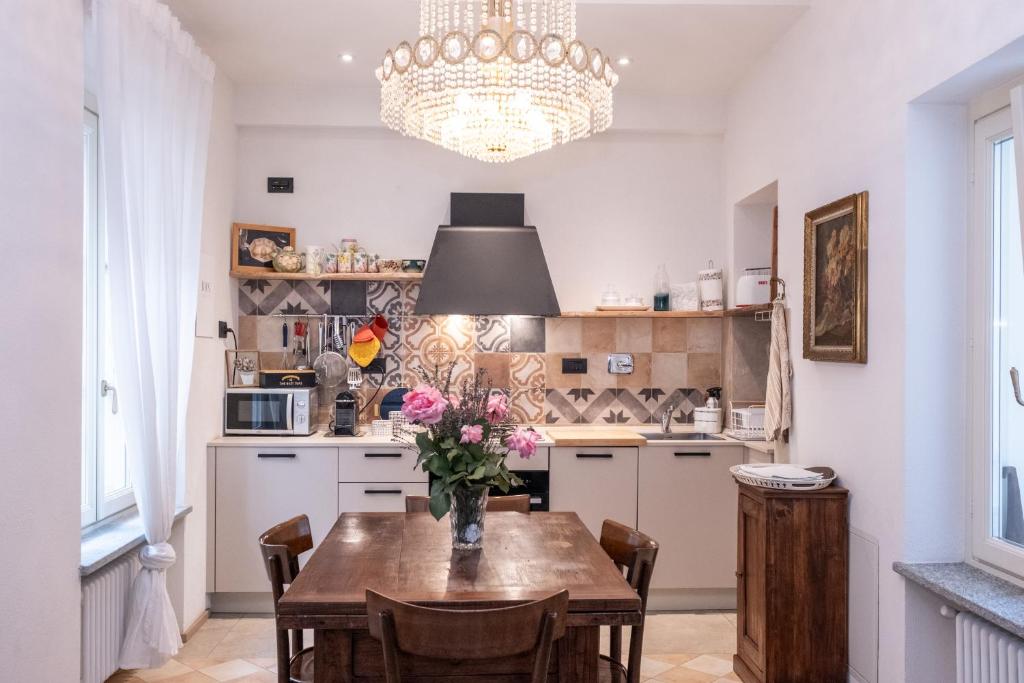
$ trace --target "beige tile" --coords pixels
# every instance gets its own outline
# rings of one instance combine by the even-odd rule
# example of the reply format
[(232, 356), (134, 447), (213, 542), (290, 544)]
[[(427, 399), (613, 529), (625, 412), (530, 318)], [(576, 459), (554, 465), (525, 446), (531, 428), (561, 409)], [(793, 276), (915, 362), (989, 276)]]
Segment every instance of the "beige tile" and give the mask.
[(644, 655), (661, 659), (666, 655), (695, 654), (709, 654), (714, 653), (731, 655), (735, 652), (736, 634), (735, 626), (726, 619), (723, 613), (661, 613), (648, 615), (646, 624), (644, 640)]
[(608, 353), (600, 354), (586, 354), (585, 357), (588, 362), (588, 370), (586, 374), (582, 376), (582, 386), (585, 387), (598, 390), (616, 387), (616, 376), (608, 372)]
[(269, 657), (265, 658), (247, 658), (247, 661), (255, 665), (268, 670), (276, 667), (277, 662), (276, 657)]
[(635, 389), (659, 386), (651, 383), (652, 375), (652, 354), (648, 353), (633, 353), (634, 361), (634, 370), (632, 374), (626, 375), (616, 375), (618, 388), (630, 388)]
[(722, 358), (720, 353), (688, 353), (687, 358), (687, 385), (692, 388), (705, 389), (714, 386), (721, 386), (721, 370)]
[(267, 671), (243, 659), (239, 658), (216, 665), (202, 669), (202, 673), (219, 682), (232, 681), (247, 676)]
[(652, 351), (657, 352), (685, 352), (687, 348), (687, 340), (688, 320), (680, 318), (657, 318), (652, 321)]
[(655, 681), (662, 681), (674, 683), (711, 683), (717, 677), (680, 666), (678, 666), (663, 673), (654, 678)]
[(688, 654), (657, 654), (647, 655), (645, 654), (644, 658), (667, 664), (671, 667), (678, 666), (692, 659), (698, 655)]
[(565, 353), (570, 352), (580, 353), (582, 342), (582, 320), (577, 318), (548, 318), (545, 322), (546, 327), (545, 334), (546, 338), (545, 347), (547, 352)]
[(677, 388), (689, 387), (687, 353), (666, 353), (656, 352), (651, 355), (651, 386), (661, 388), (668, 393)]
[(161, 681), (192, 672), (192, 668), (174, 659), (170, 659), (167, 663), (160, 667), (155, 669), (146, 669), (134, 671), (134, 675), (140, 679), (147, 682)]
[(273, 637), (275, 633), (275, 619), (271, 617), (259, 617), (241, 619), (230, 631), (234, 634), (256, 634), (268, 637)]
[(644, 352), (652, 352), (652, 318), (621, 318), (616, 321), (616, 351), (637, 353)]
[(578, 353), (545, 353), (546, 377), (546, 387), (559, 389), (578, 388), (582, 386), (582, 379), (584, 375), (578, 374), (562, 374), (562, 358), (578, 358), (582, 356)]
[(161, 681), (160, 683), (215, 683), (215, 679), (207, 676), (197, 671), (192, 672)]
[(230, 683), (277, 683), (277, 674), (266, 670), (259, 670), (261, 671), (238, 678), (232, 679), (231, 678)]
[(722, 348), (722, 318), (696, 318), (687, 320), (687, 351), (698, 353), (720, 353)]
[(474, 367), (478, 370), (482, 369), (486, 371), (485, 381), (489, 380), (494, 388), (505, 388), (509, 386), (510, 382), (510, 365), (511, 357), (509, 353), (475, 353), (473, 356)]
[(719, 677), (732, 673), (733, 669), (731, 659), (728, 660), (714, 655), (705, 654), (694, 658), (681, 666)]
[(258, 329), (260, 316), (250, 315), (239, 315), (238, 338), (238, 349), (258, 349)]
[(738, 675), (734, 673), (730, 673), (730, 674), (724, 677), (718, 679), (713, 683), (741, 683), (741, 680)]
[(607, 352), (615, 351), (616, 345), (616, 318), (588, 318), (582, 320), (581, 349), (582, 353)]
[[(652, 678), (673, 668), (676, 665), (645, 656), (641, 658), (641, 679)], [(624, 649), (624, 657), (627, 650)]]

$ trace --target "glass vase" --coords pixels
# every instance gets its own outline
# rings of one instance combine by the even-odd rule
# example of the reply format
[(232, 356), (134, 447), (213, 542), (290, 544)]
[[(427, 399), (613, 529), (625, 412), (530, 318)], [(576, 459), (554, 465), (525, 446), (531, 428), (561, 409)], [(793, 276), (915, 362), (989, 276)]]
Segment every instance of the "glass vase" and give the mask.
[(460, 488), (452, 492), (450, 515), (452, 546), (454, 550), (476, 550), (481, 548), (484, 530), (485, 513), (488, 497), (488, 487)]

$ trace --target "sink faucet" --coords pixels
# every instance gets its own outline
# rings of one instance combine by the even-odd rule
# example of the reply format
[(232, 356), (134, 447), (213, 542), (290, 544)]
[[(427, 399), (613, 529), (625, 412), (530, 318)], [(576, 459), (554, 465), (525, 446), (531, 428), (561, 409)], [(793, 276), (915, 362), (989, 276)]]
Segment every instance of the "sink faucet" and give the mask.
[(672, 432), (671, 421), (673, 413), (677, 407), (676, 403), (672, 402), (666, 406), (660, 417), (662, 432), (667, 434)]

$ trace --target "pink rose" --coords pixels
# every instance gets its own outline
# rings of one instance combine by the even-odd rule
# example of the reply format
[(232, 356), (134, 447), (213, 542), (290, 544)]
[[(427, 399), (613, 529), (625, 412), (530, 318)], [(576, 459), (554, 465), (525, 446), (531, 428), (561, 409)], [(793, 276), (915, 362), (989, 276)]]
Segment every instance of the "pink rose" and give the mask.
[(406, 393), (403, 398), (402, 412), (411, 422), (426, 425), (433, 425), (439, 422), (449, 404), (437, 389), (426, 385), (420, 385)]
[(491, 424), (495, 424), (499, 423), (507, 417), (509, 410), (507, 397), (502, 393), (493, 394), (489, 397), (486, 409), (486, 418)]
[(536, 451), (536, 443), (541, 439), (541, 435), (532, 429), (517, 428), (513, 433), (506, 437), (505, 444), (511, 451), (515, 451), (523, 458), (530, 458)]
[(465, 444), (477, 444), (481, 442), (483, 438), (483, 427), (480, 425), (466, 425), (461, 427), (461, 438), (460, 443)]

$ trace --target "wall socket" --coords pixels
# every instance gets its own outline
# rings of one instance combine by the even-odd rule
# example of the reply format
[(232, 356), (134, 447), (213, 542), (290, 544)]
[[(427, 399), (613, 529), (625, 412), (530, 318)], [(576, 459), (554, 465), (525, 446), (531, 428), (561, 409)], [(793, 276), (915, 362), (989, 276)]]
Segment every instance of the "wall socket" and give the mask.
[(587, 358), (562, 358), (562, 374), (586, 374), (588, 370)]
[(626, 353), (616, 353), (608, 355), (608, 372), (611, 374), (632, 374), (634, 370), (634, 359), (632, 354)]

